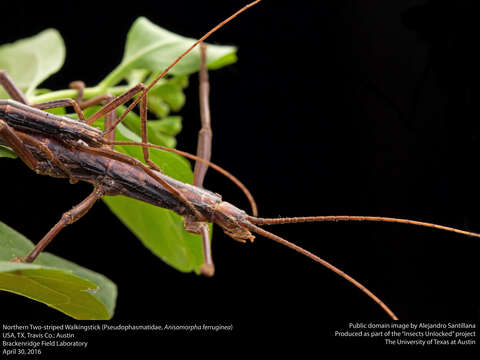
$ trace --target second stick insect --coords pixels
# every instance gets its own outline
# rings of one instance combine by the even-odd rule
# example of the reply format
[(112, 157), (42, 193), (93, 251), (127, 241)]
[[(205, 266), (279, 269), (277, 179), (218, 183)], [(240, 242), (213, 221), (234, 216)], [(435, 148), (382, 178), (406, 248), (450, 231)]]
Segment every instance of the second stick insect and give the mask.
[[(16, 261), (33, 262), (64, 226), (68, 226), (86, 214), (96, 201), (106, 195), (123, 195), (171, 210), (184, 217), (185, 230), (202, 236), (204, 263), (201, 267), (201, 273), (207, 276), (215, 274), (210, 245), (208, 221), (219, 225), (227, 235), (236, 240), (243, 242), (254, 239), (255, 233), (280, 243), (327, 267), (357, 287), (371, 298), (393, 319), (398, 318), (381, 300), (359, 282), (328, 262), (306, 250), (260, 227), (262, 225), (317, 221), (381, 221), (402, 223), (429, 227), (479, 237), (478, 234), (439, 225), (403, 219), (361, 216), (321, 216), (290, 218), (259, 218), (254, 200), (249, 191), (234, 177), (224, 170), (210, 162), (211, 140), (210, 115), (208, 103), (208, 76), (206, 68), (206, 45), (201, 45), (200, 95), (202, 127), (198, 139), (197, 156), (147, 143), (147, 96), (149, 90), (177, 63), (196, 46), (201, 43), (223, 25), (260, 1), (257, 0), (244, 7), (212, 29), (197, 41), (175, 61), (162, 72), (149, 86), (139, 84), (116, 98), (106, 95), (85, 101), (82, 97), (83, 84), (79, 81), (71, 84), (79, 93), (77, 100), (66, 99), (31, 105), (20, 90), (5, 72), (0, 72), (0, 82), (12, 99), (0, 100), (0, 142), (13, 149), (28, 167), (40, 174), (69, 179), (71, 182), (84, 181), (94, 184), (94, 190), (85, 200), (63, 215), (59, 222), (43, 237), (26, 257), (12, 259)], [(225, 201), (219, 195), (202, 188), (207, 167), (212, 167), (227, 176), (239, 186), (250, 200), (253, 216)], [(193, 185), (183, 183), (167, 176), (149, 158), (149, 148), (157, 148), (178, 153), (196, 161)], [(114, 141), (114, 129), (136, 105), (140, 103), (140, 114), (142, 130), (142, 143)], [(142, 146), (146, 165), (133, 158), (113, 150), (114, 145)], [(57, 107), (73, 107), (79, 120), (50, 114), (42, 110)], [(103, 107), (89, 118), (84, 117), (82, 109), (103, 103)], [(124, 114), (117, 118), (115, 109), (133, 99)], [(90, 124), (105, 116), (105, 128), (103, 132)]]

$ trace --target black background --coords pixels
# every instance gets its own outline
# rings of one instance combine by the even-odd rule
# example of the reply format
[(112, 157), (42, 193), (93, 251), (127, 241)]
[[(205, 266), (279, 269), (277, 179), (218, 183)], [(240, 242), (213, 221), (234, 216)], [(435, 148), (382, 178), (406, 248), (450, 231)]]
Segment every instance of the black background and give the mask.
[[(480, 232), (477, 156), (480, 130), (478, 112), (478, 56), (473, 1), (263, 1), (214, 35), (209, 42), (239, 46), (238, 63), (210, 74), (213, 130), (213, 161), (234, 173), (252, 190), (263, 217), (318, 215), (375, 215), (416, 219)], [(84, 219), (63, 231), (47, 250), (104, 274), (118, 284), (119, 296), (114, 320), (221, 321), (234, 324), (236, 330), (227, 337), (247, 339), (274, 333), (296, 339), (316, 335), (317, 345), (333, 341), (332, 332), (352, 321), (389, 320), (379, 307), (356, 288), (314, 262), (259, 236), (254, 244), (241, 245), (216, 229), (212, 246), (217, 275), (211, 279), (178, 272), (156, 258), (99, 202)], [(480, 299), (477, 293), (479, 241), (469, 237), (406, 225), (354, 223), (318, 223), (275, 226), (270, 229), (335, 264), (370, 288), (403, 320), (480, 320)], [(64, 68), (44, 84), (52, 89), (66, 88), (71, 80), (82, 79), (90, 86), (97, 83), (120, 62), (126, 33), (136, 17), (141, 15), (174, 32), (197, 38), (246, 3), (242, 1), (145, 1), (128, 4), (101, 2), (70, 2), (26, 5), (22, 2), (2, 4), (1, 44), (36, 34), (49, 26), (58, 29), (66, 41), (67, 59)], [(90, 186), (37, 176), (18, 161), (3, 159), (0, 219), (37, 242), (62, 215), (90, 192)], [(18, 296), (1, 293), (0, 319), (68, 319), (62, 314)], [(196, 76), (191, 78), (178, 147), (194, 153), (199, 125)], [(224, 199), (248, 210), (248, 205), (239, 190), (220, 176), (209, 171), (205, 187), (223, 195)]]

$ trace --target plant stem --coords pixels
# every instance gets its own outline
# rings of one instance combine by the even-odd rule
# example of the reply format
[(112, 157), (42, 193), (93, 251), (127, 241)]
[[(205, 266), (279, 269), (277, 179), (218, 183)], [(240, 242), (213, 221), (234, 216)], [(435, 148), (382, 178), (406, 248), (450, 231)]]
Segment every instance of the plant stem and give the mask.
[(107, 88), (111, 87), (121, 81), (124, 77), (128, 69), (125, 65), (120, 64), (101, 81), (96, 87)]
[[(33, 103), (38, 103), (50, 101), (59, 99), (68, 98), (75, 98), (77, 95), (77, 90), (73, 89), (62, 89), (64, 90), (53, 91), (42, 95), (34, 96), (28, 99)], [(87, 99), (103, 94), (107, 92), (114, 96), (120, 95), (130, 88), (127, 86), (117, 86), (109, 88), (102, 86), (97, 86), (93, 87), (84, 89), (84, 98)]]

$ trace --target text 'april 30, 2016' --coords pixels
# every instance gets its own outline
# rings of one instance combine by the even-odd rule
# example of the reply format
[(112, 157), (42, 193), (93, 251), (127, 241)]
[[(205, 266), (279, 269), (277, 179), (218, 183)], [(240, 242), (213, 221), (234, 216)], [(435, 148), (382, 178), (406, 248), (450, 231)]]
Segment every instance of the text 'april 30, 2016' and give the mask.
[(197, 323), (126, 324), (105, 323), (85, 325), (81, 324), (35, 324), (31, 323), (21, 324), (1, 324), (1, 342), (0, 351), (1, 357), (23, 355), (37, 358), (42, 355), (66, 352), (86, 352), (106, 340), (105, 335), (113, 335), (118, 341), (118, 335), (128, 336), (132, 335), (155, 336), (161, 334), (189, 333), (187, 334), (209, 333), (218, 335), (232, 333), (234, 326), (230, 323)]

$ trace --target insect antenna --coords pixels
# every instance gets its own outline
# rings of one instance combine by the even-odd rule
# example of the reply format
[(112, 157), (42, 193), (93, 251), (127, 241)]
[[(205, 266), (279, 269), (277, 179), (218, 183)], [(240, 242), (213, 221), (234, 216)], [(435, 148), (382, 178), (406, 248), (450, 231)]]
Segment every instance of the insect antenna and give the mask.
[(376, 296), (370, 291), (357, 281), (336, 267), (321, 258), (306, 250), (282, 238), (259, 227), (256, 225), (269, 225), (295, 223), (314, 222), (318, 222), (355, 221), (384, 222), (406, 224), (436, 229), (474, 237), (480, 237), (480, 234), (441, 225), (413, 220), (387, 217), (363, 216), (321, 216), (299, 217), (275, 218), (259, 218), (252, 216), (247, 216), (247, 221), (241, 223), (248, 229), (258, 234), (275, 241), (296, 251), (304, 255), (321, 264), (332, 271), (336, 273), (351, 283), (362, 291), (379, 305), (393, 320), (398, 320), (394, 313)]
[(252, 223), (258, 225), (268, 225), (294, 223), (315, 222), (327, 222), (350, 221), (384, 222), (406, 224), (437, 229), (443, 231), (452, 232), (473, 237), (480, 237), (480, 234), (459, 229), (431, 223), (406, 219), (385, 217), (367, 216), (321, 216), (299, 217), (275, 218), (259, 218), (251, 216), (248, 216), (248, 220)]
[(288, 241), (281, 237), (265, 230), (247, 221), (245, 221), (241, 224), (253, 232), (254, 232), (266, 238), (270, 239), (287, 247), (301, 254), (306, 256), (339, 275), (358, 288), (375, 302), (394, 320), (398, 320), (398, 318), (389, 307), (374, 294), (363, 285), (352, 277), (320, 257), (301, 247)]
[(226, 19), (221, 22), (209, 31), (196, 41), (183, 53), (173, 62), (169, 66), (163, 70), (159, 76), (155, 79), (142, 91), (141, 95), (136, 98), (128, 107), (124, 112), (117, 120), (117, 121), (104, 131), (104, 134), (108, 134), (121, 122), (122, 122), (125, 117), (145, 96), (148, 91), (161, 79), (167, 74), (169, 70), (173, 67), (186, 55), (200, 43), (207, 39), (211, 35), (224, 25), (232, 20), (246, 10), (260, 2), (262, 0), (255, 0), (242, 8)]

